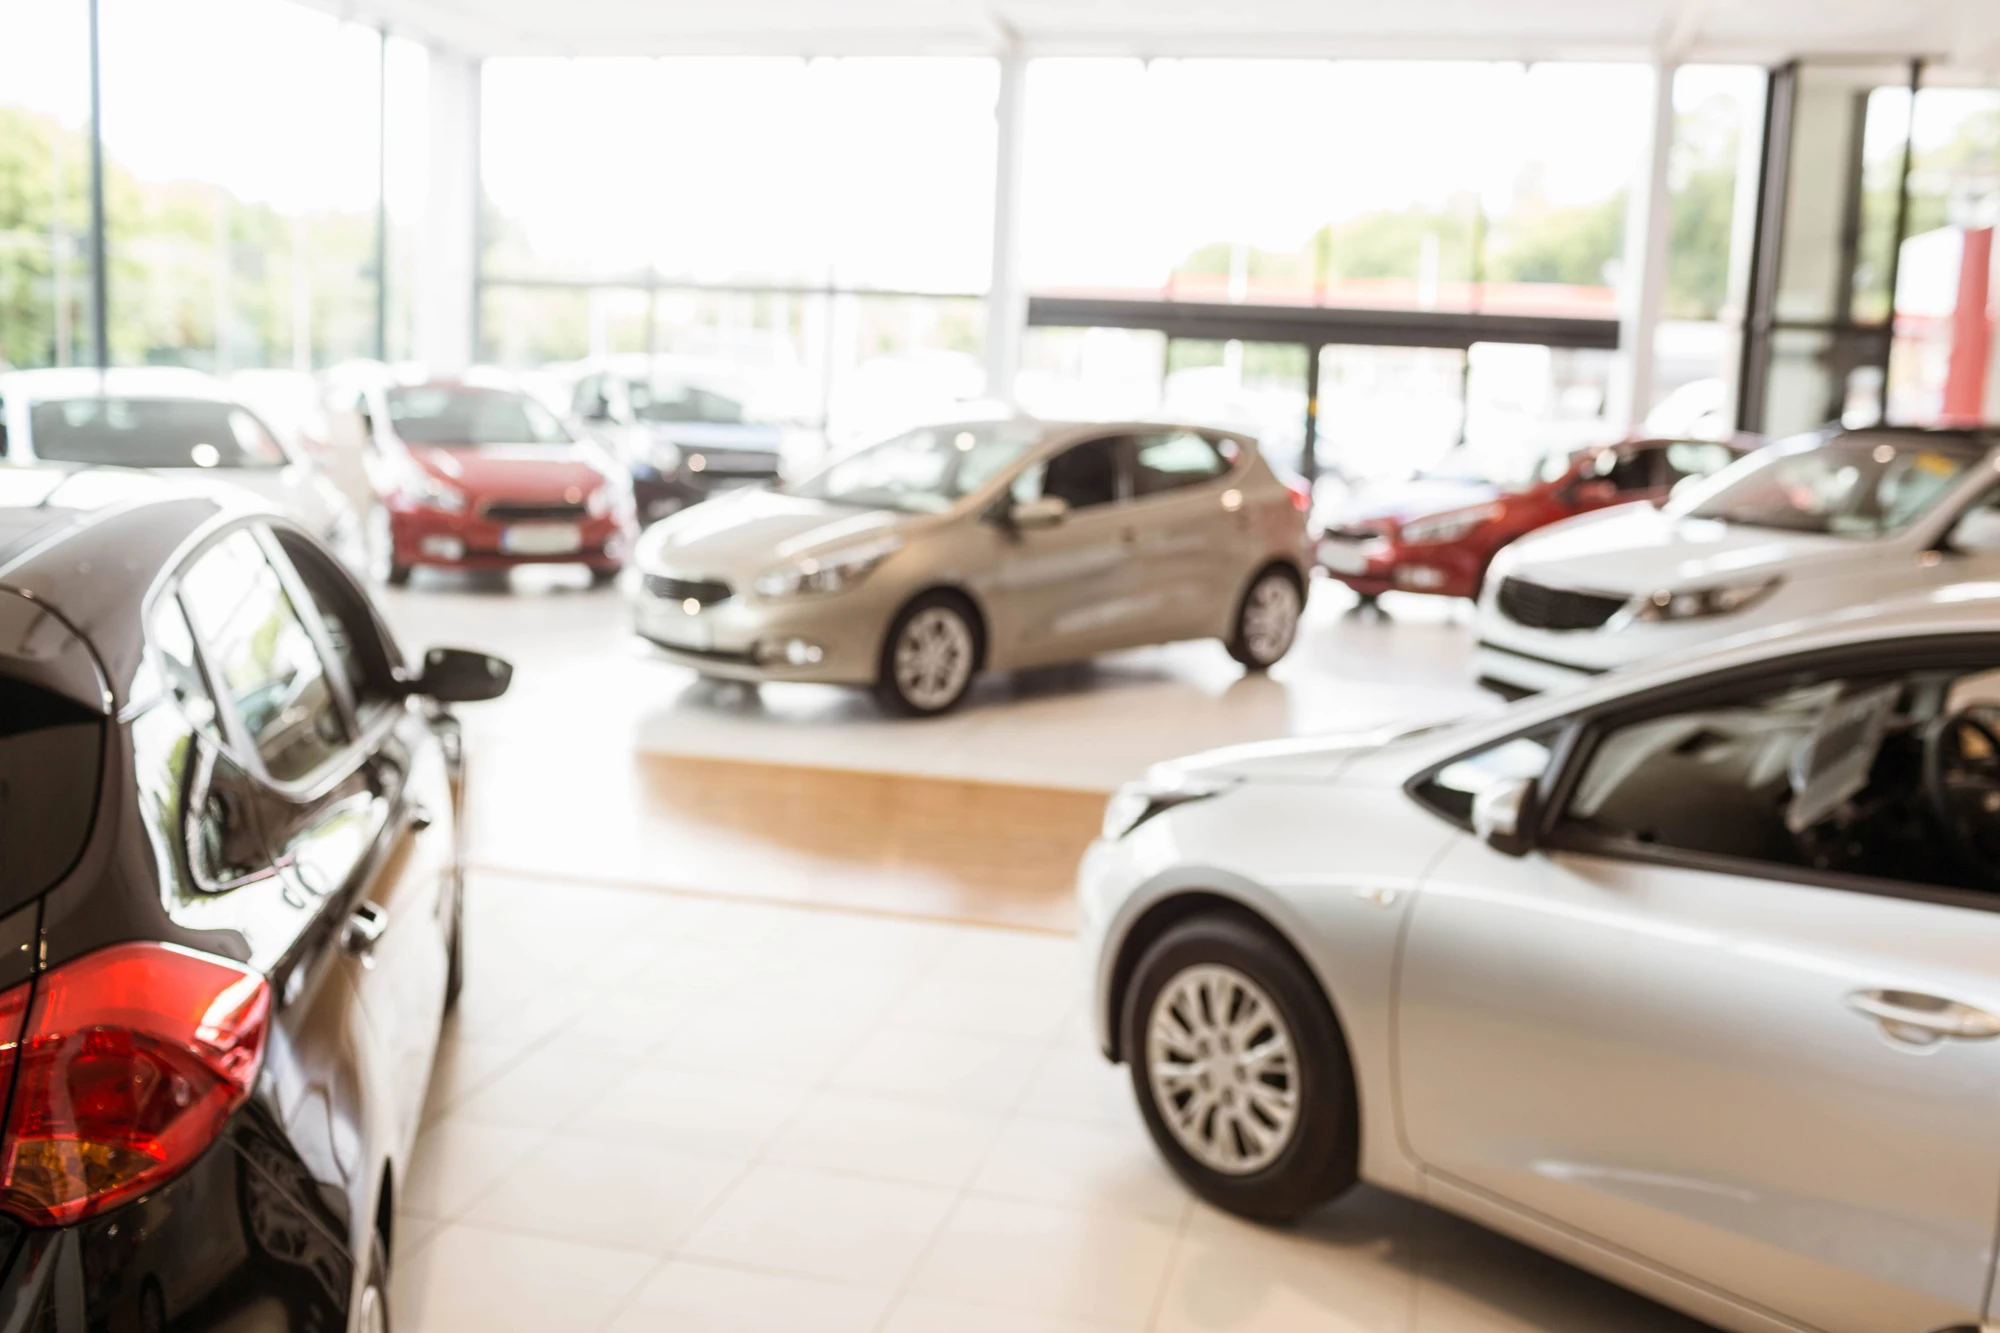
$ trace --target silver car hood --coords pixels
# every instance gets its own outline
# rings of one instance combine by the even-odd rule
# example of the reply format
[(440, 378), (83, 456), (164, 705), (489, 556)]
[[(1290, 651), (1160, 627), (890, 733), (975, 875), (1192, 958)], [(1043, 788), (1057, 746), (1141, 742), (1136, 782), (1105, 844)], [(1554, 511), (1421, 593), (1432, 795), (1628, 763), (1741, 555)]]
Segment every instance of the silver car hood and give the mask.
[(891, 510), (859, 508), (762, 489), (735, 491), (693, 506), (652, 526), (641, 539), (638, 557), (642, 569), (685, 576), (746, 579), (779, 564), (894, 535), (921, 521), (923, 517)]
[(1449, 712), (1433, 717), (1408, 719), (1377, 728), (1231, 746), (1155, 765), (1148, 773), (1149, 781), (1172, 786), (1190, 779), (1198, 781), (1327, 784), (1354, 776), (1358, 767), (1373, 771), (1377, 759), (1388, 761), (1382, 767), (1401, 773), (1401, 757), (1410, 748), (1422, 745), (1467, 716), (1461, 712)]
[(1787, 573), (1834, 574), (1880, 560), (1877, 543), (1815, 533), (1792, 532), (1682, 516), (1637, 503), (1570, 519), (1522, 538), (1497, 558), (1495, 569), (1558, 587), (1633, 594), (1659, 589), (1745, 581)]

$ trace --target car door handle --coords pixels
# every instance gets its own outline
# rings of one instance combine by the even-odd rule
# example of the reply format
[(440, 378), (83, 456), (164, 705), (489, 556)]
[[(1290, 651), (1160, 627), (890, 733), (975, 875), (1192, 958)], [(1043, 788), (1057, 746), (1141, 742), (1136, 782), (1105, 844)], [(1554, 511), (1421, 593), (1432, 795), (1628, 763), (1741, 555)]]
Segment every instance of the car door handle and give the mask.
[(2000, 1015), (1940, 996), (1892, 989), (1861, 989), (1847, 995), (1848, 1007), (1876, 1021), (1890, 1038), (1910, 1045), (1929, 1046), (1943, 1039), (1982, 1040), (2000, 1037)]
[(362, 902), (351, 914), (342, 932), (341, 945), (346, 952), (361, 959), (365, 966), (372, 966), (374, 950), (385, 931), (388, 923), (388, 912), (372, 902)]

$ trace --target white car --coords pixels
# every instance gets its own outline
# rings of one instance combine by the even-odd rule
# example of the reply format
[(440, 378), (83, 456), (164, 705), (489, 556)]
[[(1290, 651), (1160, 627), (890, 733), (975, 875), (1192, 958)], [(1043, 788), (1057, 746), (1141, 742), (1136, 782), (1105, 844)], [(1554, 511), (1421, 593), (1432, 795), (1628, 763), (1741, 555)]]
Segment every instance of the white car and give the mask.
[(1812, 433), (1770, 445), (1706, 480), (1684, 488), (1662, 507), (1627, 505), (1563, 521), (1502, 548), (1493, 560), (1480, 598), (1478, 668), (1482, 682), (1512, 696), (1577, 682), (1607, 670), (1744, 632), (1972, 580), (2000, 579), (2000, 437), (1990, 432), (1877, 429)]
[(1123, 1064), (1157, 1149), (1190, 1187), (1217, 1206), (1263, 1221), (1287, 1221), (1362, 1180), (1453, 1211), (1740, 1333), (1938, 1333), (1990, 1328), (2000, 1172), (2000, 585), (1973, 585), (1718, 647), (1454, 725), (1389, 736), (1308, 739), (1237, 748), (1161, 766), (1114, 797), (1078, 882), (1098, 1041)]
[(310, 530), (356, 571), (365, 566), (361, 526), (354, 507), (309, 458), (298, 452), (210, 376), (179, 367), (95, 369), (74, 368), (25, 371), (0, 375), (0, 452), (8, 463), (56, 462), (137, 468), (185, 477), (196, 475), (248, 489)]

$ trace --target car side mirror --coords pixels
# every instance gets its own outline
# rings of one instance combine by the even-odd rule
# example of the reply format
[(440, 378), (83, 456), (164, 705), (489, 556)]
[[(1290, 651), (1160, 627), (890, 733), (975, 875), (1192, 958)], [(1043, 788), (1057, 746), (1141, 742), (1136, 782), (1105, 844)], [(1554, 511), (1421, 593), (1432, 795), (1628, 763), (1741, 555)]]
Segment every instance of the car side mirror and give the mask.
[(1491, 848), (1509, 856), (1524, 856), (1533, 846), (1532, 832), (1538, 799), (1536, 779), (1519, 778), (1497, 783), (1479, 792), (1474, 798), (1471, 814), (1474, 833)]
[(1048, 528), (1059, 524), (1066, 518), (1069, 508), (1067, 502), (1059, 496), (1043, 496), (1033, 500), (1016, 503), (1006, 512), (1011, 525), (1018, 529)]
[(497, 698), (506, 692), (511, 682), (513, 666), (504, 659), (472, 650), (453, 648), (432, 648), (426, 652), (421, 674), (406, 686), (410, 694), (424, 696), (442, 703), (474, 702)]

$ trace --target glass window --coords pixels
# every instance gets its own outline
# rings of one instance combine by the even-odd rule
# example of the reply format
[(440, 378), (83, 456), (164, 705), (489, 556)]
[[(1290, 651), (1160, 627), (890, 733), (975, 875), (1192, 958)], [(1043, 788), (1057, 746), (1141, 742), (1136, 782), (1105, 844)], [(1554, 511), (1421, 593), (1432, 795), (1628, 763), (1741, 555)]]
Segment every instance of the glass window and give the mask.
[(207, 648), (210, 666), (234, 704), (271, 775), (282, 781), (302, 780), (335, 755), (349, 740), (314, 642), (255, 537), (247, 530), (234, 533), (200, 556), (182, 581), (182, 596)]
[(251, 413), (227, 403), (201, 400), (88, 397), (38, 403), (31, 409), (31, 438), (36, 456), (47, 460), (151, 468), (267, 468), (284, 466), (289, 460), (272, 436)]
[(1668, 849), (1771, 865), (1984, 889), (2000, 886), (2000, 744), (1991, 728), (1991, 674), (1947, 670), (1800, 680), (1748, 688), (1741, 696), (1668, 711), (1614, 728), (1595, 747), (1562, 818), (1564, 827), (1615, 847)]
[(1136, 440), (1134, 486), (1136, 494), (1147, 495), (1169, 491), (1215, 479), (1228, 471), (1229, 465), (1214, 443), (1201, 434), (1191, 431), (1178, 431), (1168, 434), (1139, 436)]
[(1113, 436), (1084, 441), (1024, 471), (1011, 488), (1014, 501), (1023, 502), (1046, 496), (1062, 498), (1073, 511), (1112, 503), (1120, 498), (1119, 453), (1127, 438)]
[(589, 375), (580, 380), (573, 392), (570, 410), (574, 416), (584, 420), (602, 419), (608, 406), (604, 396), (605, 378), (600, 375)]
[(914, 512), (940, 512), (984, 484), (1033, 448), (1040, 436), (1040, 429), (1030, 424), (1009, 422), (933, 427), (912, 431), (843, 458), (789, 489), (790, 494), (854, 505), (898, 509)]
[(505, 390), (453, 385), (428, 385), (388, 390), (388, 409), (396, 434), (408, 444), (466, 446), (571, 443), (571, 437), (554, 415), (526, 395)]
[(1655, 472), (1655, 452), (1646, 450), (1609, 452), (1600, 459), (1599, 473), (1610, 481), (1614, 490), (1622, 495), (1635, 494), (1653, 489), (1657, 483)]
[(0, 675), (0, 868), (0, 902), (15, 904), (49, 887), (67, 872), (85, 847), (97, 803), (103, 719), (84, 706), (11, 676)]
[(1691, 441), (1680, 441), (1666, 444), (1663, 453), (1669, 476), (1669, 484), (1690, 477), (1704, 477), (1719, 471), (1739, 457), (1734, 451), (1719, 443)]
[(1986, 452), (1983, 445), (1968, 441), (1858, 433), (1826, 439), (1810, 436), (1768, 447), (1695, 497), (1686, 511), (1693, 517), (1718, 519), (1742, 525), (1855, 537), (1874, 537), (1900, 531), (1929, 511)]
[(319, 619), (325, 642), (358, 700), (385, 699), (393, 692), (388, 688), (391, 655), (377, 634), (374, 619), (363, 597), (350, 581), (320, 550), (286, 534), (278, 539), (308, 595), (310, 606), (304, 609)]
[(1486, 790), (1511, 781), (1543, 778), (1553, 756), (1556, 732), (1550, 731), (1514, 737), (1447, 763), (1416, 789), (1419, 799), (1447, 817), (1461, 823), (1469, 823), (1475, 798)]
[(628, 394), (634, 415), (640, 420), (667, 423), (741, 424), (744, 419), (744, 405), (729, 396), (696, 386), (668, 381), (633, 381), (628, 384)]

